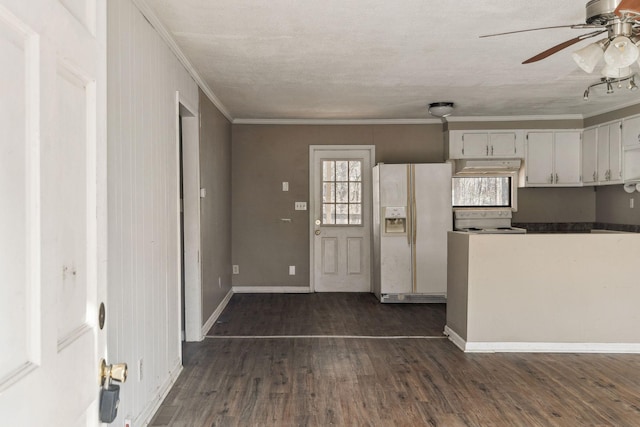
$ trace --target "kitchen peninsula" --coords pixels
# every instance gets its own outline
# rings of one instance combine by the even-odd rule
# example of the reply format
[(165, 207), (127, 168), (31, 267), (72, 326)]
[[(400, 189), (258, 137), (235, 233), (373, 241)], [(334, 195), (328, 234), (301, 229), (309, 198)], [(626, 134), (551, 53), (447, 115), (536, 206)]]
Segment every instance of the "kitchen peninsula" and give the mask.
[(448, 232), (448, 274), (446, 335), (461, 349), (468, 352), (624, 352), (640, 353), (640, 233), (524, 234), (473, 234), (461, 232)]

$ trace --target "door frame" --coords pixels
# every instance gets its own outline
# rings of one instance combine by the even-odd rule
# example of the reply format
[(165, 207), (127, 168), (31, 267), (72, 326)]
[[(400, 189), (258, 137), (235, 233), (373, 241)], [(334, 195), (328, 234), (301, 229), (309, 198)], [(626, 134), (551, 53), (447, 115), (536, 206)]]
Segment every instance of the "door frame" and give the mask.
[[(176, 283), (180, 284), (182, 279), (182, 251), (184, 251), (185, 302), (185, 341), (202, 341), (204, 337), (202, 330), (202, 282), (200, 224), (200, 173), (199, 150), (199, 117), (198, 110), (182, 97), (177, 90), (176, 95), (176, 145), (177, 183), (180, 178), (180, 158), (179, 154), (180, 138), (182, 137), (183, 212), (184, 216), (184, 248), (181, 247), (180, 231), (180, 195), (178, 186), (176, 196), (176, 207), (178, 256), (176, 260), (178, 276)], [(177, 344), (181, 349), (181, 322), (177, 323)], [(182, 314), (182, 303), (179, 298), (176, 302), (178, 312)], [(179, 122), (182, 116), (182, 135)]]
[[(375, 145), (309, 145), (309, 203), (308, 220), (310, 253), (309, 268), (309, 292), (315, 293), (315, 250), (314, 241), (315, 219), (313, 213), (316, 207), (316, 201), (314, 197), (315, 184), (314, 179), (314, 166), (316, 155), (324, 151), (349, 151), (356, 150), (369, 152), (369, 159), (371, 167), (375, 166)], [(373, 221), (371, 221), (370, 234), (370, 247), (369, 249), (371, 260), (373, 260), (373, 245), (371, 244), (373, 237)], [(370, 264), (370, 273), (372, 278), (373, 270), (373, 261)], [(372, 179), (372, 169), (366, 172), (369, 174), (369, 179)]]

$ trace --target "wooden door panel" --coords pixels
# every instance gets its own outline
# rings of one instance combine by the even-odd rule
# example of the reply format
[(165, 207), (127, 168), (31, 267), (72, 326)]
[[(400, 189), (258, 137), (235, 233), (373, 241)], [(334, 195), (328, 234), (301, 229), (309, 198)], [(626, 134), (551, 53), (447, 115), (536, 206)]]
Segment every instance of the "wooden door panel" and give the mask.
[(0, 194), (4, 208), (0, 210), (0, 308), (4, 321), (0, 322), (0, 345), (4, 350), (0, 352), (0, 392), (34, 369), (39, 358), (38, 347), (31, 344), (40, 341), (38, 301), (37, 297), (40, 286), (39, 266), (40, 262), (39, 220), (40, 216), (39, 166), (39, 140), (35, 137), (33, 123), (37, 118), (38, 105), (30, 104), (27, 100), (35, 98), (38, 85), (36, 70), (37, 52), (33, 48), (36, 36), (27, 30), (26, 25), (0, 7), (0, 98), (0, 127), (4, 136), (0, 139)]
[(347, 237), (346, 244), (347, 247), (346, 252), (347, 256), (346, 259), (347, 263), (346, 267), (346, 271), (348, 275), (357, 275), (363, 273), (363, 267), (362, 263), (363, 259), (363, 237)]
[(338, 238), (330, 237), (332, 238), (322, 238), (322, 242), (321, 246), (322, 250), (322, 271), (324, 275), (334, 275), (338, 273)]

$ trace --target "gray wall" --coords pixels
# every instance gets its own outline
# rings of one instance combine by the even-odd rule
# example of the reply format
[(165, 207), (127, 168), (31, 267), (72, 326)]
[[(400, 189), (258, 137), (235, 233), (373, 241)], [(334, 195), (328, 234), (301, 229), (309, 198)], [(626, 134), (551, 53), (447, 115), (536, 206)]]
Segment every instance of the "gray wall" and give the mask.
[[(233, 239), (232, 264), (239, 264), (241, 274), (233, 276), (233, 286), (309, 286), (309, 256), (308, 211), (294, 211), (294, 201), (309, 201), (308, 180), (308, 145), (333, 144), (355, 144), (376, 145), (376, 162), (401, 163), (444, 162), (444, 129), (580, 129), (586, 124), (581, 120), (559, 120), (554, 121), (490, 122), (456, 122), (438, 125), (233, 125), (232, 172), (232, 233)], [(640, 224), (640, 207), (629, 209), (629, 198), (620, 185), (611, 187), (559, 188), (519, 188), (518, 212), (514, 214), (513, 222), (605, 222), (623, 224)], [(288, 276), (288, 265), (296, 265), (296, 276)], [(289, 182), (290, 192), (281, 192), (282, 181)], [(292, 223), (283, 223), (279, 218), (292, 218)], [(622, 114), (629, 116), (635, 109), (626, 109)], [(609, 115), (603, 115), (599, 122), (610, 120)]]
[(528, 223), (580, 222), (594, 222), (596, 218), (596, 194), (593, 187), (582, 187), (578, 188), (518, 188), (518, 211), (513, 214), (513, 222)]
[[(596, 197), (596, 222), (616, 224), (627, 224), (640, 225), (640, 193), (636, 192), (630, 194), (625, 192), (622, 185), (614, 185), (610, 186), (601, 186), (597, 188)], [(634, 198), (634, 208), (630, 208), (630, 199)]]
[[(443, 142), (442, 125), (427, 125), (233, 125), (232, 167), (233, 263), (239, 265), (240, 274), (233, 276), (233, 286), (309, 286), (309, 256), (308, 211), (294, 211), (294, 201), (309, 201), (309, 145), (376, 145), (376, 162), (397, 163), (443, 162)], [(288, 276), (288, 265), (296, 265), (296, 276)], [(284, 193), (281, 189), (283, 180), (289, 182), (289, 191)], [(283, 223), (280, 218), (292, 218), (292, 223)]]
[(202, 309), (203, 323), (209, 318), (231, 288), (231, 123), (223, 116), (202, 91), (199, 91), (200, 131), (200, 187), (206, 189), (206, 197), (201, 200), (201, 235), (202, 289), (203, 305)]

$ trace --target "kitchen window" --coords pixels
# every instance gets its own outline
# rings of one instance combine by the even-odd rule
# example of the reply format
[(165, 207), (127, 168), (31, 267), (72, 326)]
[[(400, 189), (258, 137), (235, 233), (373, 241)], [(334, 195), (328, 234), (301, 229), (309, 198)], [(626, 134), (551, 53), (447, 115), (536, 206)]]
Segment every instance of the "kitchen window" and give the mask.
[(472, 176), (456, 177), (452, 178), (452, 204), (454, 208), (510, 207), (515, 208), (515, 186), (513, 186), (513, 177), (510, 175), (501, 175), (497, 176)]

